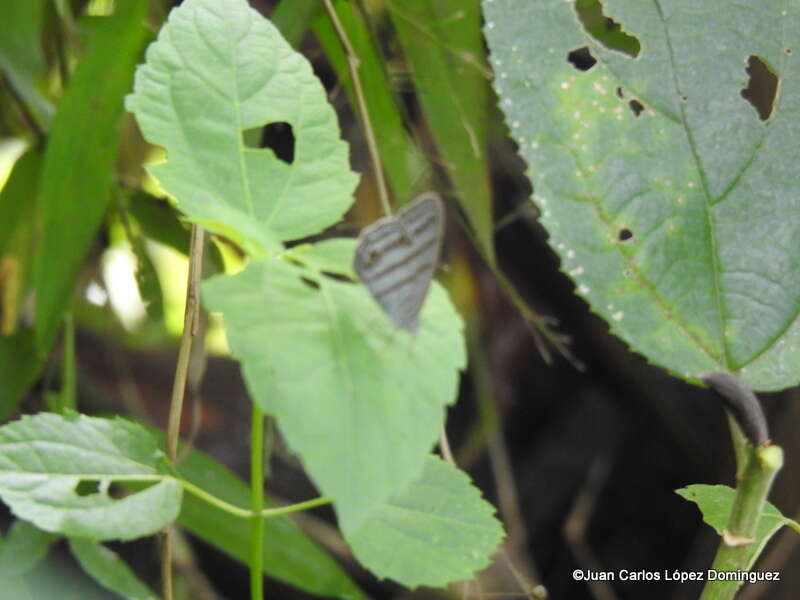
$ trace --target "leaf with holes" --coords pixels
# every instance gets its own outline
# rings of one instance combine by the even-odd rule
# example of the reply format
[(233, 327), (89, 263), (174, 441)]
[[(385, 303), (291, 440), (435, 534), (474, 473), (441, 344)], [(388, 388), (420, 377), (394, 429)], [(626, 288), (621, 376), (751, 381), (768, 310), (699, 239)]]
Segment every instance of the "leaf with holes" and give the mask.
[[(323, 494), (333, 497), (341, 527), (350, 529), (419, 474), (444, 422), (444, 409), (456, 396), (459, 370), (466, 364), (462, 323), (443, 289), (434, 283), (420, 315), (420, 329), (413, 335), (395, 328), (364, 286), (322, 275), (321, 271), (341, 270), (342, 248), (327, 244), (329, 260), (314, 261), (322, 252), (292, 251), (291, 260), (306, 262), (305, 267), (276, 258), (253, 262), (237, 276), (216, 276), (205, 283), (203, 296), (209, 309), (222, 312), (232, 352), (242, 363), (244, 377), (256, 404), (275, 416), (288, 443), (302, 457), (305, 467)], [(348, 264), (352, 264), (355, 240), (350, 240)]]
[(428, 456), (422, 475), (384, 503), (378, 510), (353, 530), (343, 532), (360, 562), (380, 577), (388, 577), (409, 587), (424, 586), (442, 587), (451, 582), (471, 579), (477, 571), (487, 567), (503, 536), (503, 528), (494, 516), (494, 508), (481, 498), (479, 490), (472, 486), (466, 474), (434, 456)]
[[(695, 484), (676, 490), (677, 494), (690, 501), (696, 503), (703, 516), (703, 520), (722, 536), (729, 521), (736, 491), (728, 486), (718, 485)], [(749, 559), (748, 570), (761, 553), (764, 547), (774, 534), (784, 526), (790, 527), (800, 534), (800, 524), (793, 520), (783, 516), (777, 508), (767, 501), (762, 510), (754, 542), (748, 546)]]
[[(491, 51), (497, 89), (511, 132), (530, 168), (536, 201), (564, 269), (575, 281), (579, 293), (609, 322), (612, 330), (650, 360), (685, 378), (702, 371), (733, 371), (754, 389), (782, 389), (800, 381), (800, 182), (793, 157), (800, 134), (800, 81), (797, 58), (792, 52), (800, 40), (800, 6), (774, 0), (756, 4), (676, 2), (667, 4), (613, 0), (579, 3), (578, 9), (562, 0), (483, 0), (486, 34)], [(778, 77), (777, 96), (754, 94), (747, 80), (759, 64)], [(587, 5), (594, 5), (615, 35), (598, 38)]]
[[(120, 419), (111, 420), (77, 415), (66, 417), (48, 412), (0, 426), (0, 497), (17, 517), (31, 522), (40, 529), (69, 536), (101, 540), (128, 540), (153, 534), (177, 517), (181, 505), (182, 487), (168, 471), (168, 465), (152, 436), (139, 425)], [(122, 498), (109, 496), (109, 483), (123, 480), (129, 482), (155, 483), (150, 487)]]
[[(340, 139), (336, 114), (328, 104), (324, 88), (313, 74), (309, 63), (283, 40), (277, 30), (242, 0), (188, 0), (172, 11), (156, 42), (149, 47), (146, 63), (137, 69), (134, 92), (127, 100), (127, 108), (134, 112), (147, 140), (166, 149), (167, 161), (148, 168), (191, 220), (242, 245), (249, 252), (259, 256), (282, 241), (314, 234), (339, 220), (351, 203), (357, 177), (349, 170), (347, 145)], [(256, 127), (283, 140), (275, 149), (248, 146), (260, 144), (261, 131), (251, 134)]]

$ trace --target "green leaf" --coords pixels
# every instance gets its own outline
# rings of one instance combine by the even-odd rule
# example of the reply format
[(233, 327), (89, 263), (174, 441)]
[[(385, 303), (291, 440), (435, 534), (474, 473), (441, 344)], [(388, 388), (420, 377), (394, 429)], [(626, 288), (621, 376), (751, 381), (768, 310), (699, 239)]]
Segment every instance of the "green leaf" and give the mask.
[(294, 47), (298, 46), (304, 34), (315, 17), (323, 11), (323, 0), (282, 0), (269, 17), (280, 31), (285, 40)]
[(21, 576), (35, 568), (46, 555), (52, 543), (58, 539), (57, 535), (43, 531), (24, 521), (15, 521), (10, 530), (0, 549), (0, 575), (4, 580), (8, 577), (15, 576)]
[[(190, 228), (180, 221), (175, 211), (166, 200), (153, 197), (143, 192), (137, 192), (130, 195), (127, 206), (127, 211), (135, 220), (146, 237), (169, 247), (183, 254), (188, 256), (190, 239)], [(220, 251), (216, 244), (209, 244), (206, 250), (206, 255), (210, 261), (211, 270), (220, 271), (224, 270), (224, 264)], [(210, 268), (204, 268), (205, 273), (209, 272)]]
[(485, 64), (483, 43), (480, 29), (481, 17), (478, 0), (391, 0), (388, 4), (389, 11), (411, 71), (426, 120), (477, 240), (486, 255), (492, 260), (494, 256), (492, 207), (486, 141), (488, 106), (488, 68)]
[[(291, 520), (285, 517), (265, 518), (264, 533), (265, 545), (263, 562), (265, 574), (319, 596), (357, 599), (366, 598), (342, 568), (322, 549), (302, 532)], [(249, 560), (250, 524), (248, 520), (236, 517), (199, 499), (191, 494), (185, 494), (178, 523), (196, 536), (246, 565)], [(199, 451), (191, 450), (180, 463), (179, 472), (186, 480), (221, 499), (242, 508), (250, 508), (249, 487), (229, 470)]]
[[(638, 57), (606, 49), (584, 31), (571, 4), (560, 1), (484, 0), (485, 28), (495, 71), (495, 86), (513, 136), (529, 166), (543, 222), (567, 272), (592, 309), (607, 320), (613, 332), (653, 362), (685, 378), (699, 372), (731, 371), (756, 390), (780, 389), (800, 382), (800, 266), (797, 249), (800, 238), (800, 184), (793, 156), (800, 131), (798, 57), (790, 51), (800, 43), (800, 6), (772, 0), (752, 6), (731, 2), (702, 4), (680, 1), (663, 10), (658, 3), (605, 0), (605, 14), (641, 43)], [(765, 123), (740, 93), (748, 82), (747, 63), (750, 55), (758, 56), (780, 80), (770, 119)], [(598, 62), (588, 71), (577, 71), (567, 59), (568, 52), (587, 45)], [(634, 99), (644, 108), (636, 117)]]
[(37, 82), (43, 76), (45, 65), (41, 44), (44, 0), (28, 0), (24, 2), (0, 2), (0, 70), (4, 71), (13, 87), (41, 127), (45, 130), (53, 113), (52, 104), (37, 89)]
[(69, 542), (70, 549), (82, 568), (99, 584), (125, 598), (139, 600), (156, 600), (157, 596), (136, 576), (118, 554), (106, 547), (92, 540), (72, 538)]
[(422, 475), (389, 500), (352, 531), (345, 531), (345, 535), (360, 563), (380, 577), (388, 577), (412, 588), (420, 585), (442, 587), (451, 582), (471, 579), (477, 571), (486, 567), (504, 535), (502, 526), (494, 516), (494, 508), (481, 498), (480, 491), (471, 484), (467, 475), (434, 456), (429, 456)]
[(275, 258), (253, 263), (234, 277), (214, 277), (204, 284), (204, 299), (209, 309), (222, 312), (232, 352), (242, 363), (244, 377), (255, 402), (265, 411), (276, 416), (281, 430), (292, 448), (300, 454), (309, 473), (324, 495), (333, 496), (342, 529), (350, 529), (419, 474), (444, 420), (444, 408), (456, 398), (458, 371), (465, 366), (465, 353), (461, 321), (442, 288), (434, 283), (421, 314), (421, 329), (414, 335), (395, 329), (363, 286), (331, 279), (310, 268), (303, 268)]
[[(167, 150), (168, 161), (148, 168), (192, 220), (239, 243), (248, 252), (259, 255), (278, 247), (277, 241), (309, 236), (338, 221), (351, 203), (356, 177), (348, 168), (348, 147), (340, 140), (336, 114), (328, 104), (324, 88), (316, 78), (307, 59), (292, 50), (272, 25), (249, 7), (245, 0), (232, 0), (222, 5), (215, 0), (188, 0), (172, 11), (156, 42), (148, 49), (147, 62), (137, 70), (134, 93), (128, 97), (128, 109), (135, 113), (146, 140)], [(293, 163), (289, 164), (277, 158), (270, 148), (247, 148), (243, 135), (246, 131), (275, 122), (289, 122), (295, 139)]]
[(345, 276), (353, 280), (357, 279), (354, 269), (353, 260), (354, 247), (352, 238), (330, 238), (313, 244), (305, 244), (293, 247), (291, 256), (308, 265), (321, 271)]
[[(421, 156), (405, 127), (405, 119), (384, 67), (385, 61), (371, 32), (352, 2), (340, 0), (334, 3), (335, 10), (359, 61), (358, 72), (372, 126), (375, 130), (376, 144), (383, 168), (399, 205), (412, 201), (415, 194), (414, 183), (415, 166), (421, 162)], [(356, 115), (360, 112), (346, 55), (328, 14), (324, 10), (313, 23), (313, 30), (328, 59), (335, 69)]]
[(42, 161), (42, 152), (36, 149), (30, 149), (16, 162), (7, 182), (0, 193), (0, 287), (3, 291), (0, 300), (0, 382), (0, 421), (5, 420), (14, 413), (21, 399), (39, 375), (45, 363), (45, 357), (38, 354), (35, 347), (33, 329), (21, 328), (20, 311), (29, 288), (32, 268), (32, 251), (37, 221), (37, 205), (36, 200)]
[[(83, 537), (98, 540), (128, 540), (152, 534), (176, 518), (180, 508), (182, 489), (178, 482), (167, 472), (165, 459), (152, 436), (139, 425), (119, 419), (109, 420), (78, 415), (66, 417), (49, 413), (41, 413), (0, 427), (0, 497), (17, 517), (30, 521), (41, 529), (74, 537)], [(153, 486), (120, 499), (109, 496), (109, 486), (112, 481), (157, 482)]]
[[(703, 520), (722, 536), (729, 520), (736, 492), (733, 488), (722, 485), (693, 484), (677, 490), (676, 493), (688, 500), (697, 504), (703, 516)], [(757, 558), (761, 553), (765, 545), (778, 530), (786, 524), (800, 534), (800, 524), (793, 520), (783, 516), (777, 508), (767, 501), (762, 512), (754, 542), (748, 546), (748, 552), (750, 556), (747, 569), (751, 568)]]
[(43, 213), (42, 232), (36, 258), (36, 339), (39, 350), (44, 353), (50, 345), (72, 296), (72, 289), (80, 266), (103, 219), (108, 203), (116, 157), (123, 96), (130, 87), (133, 69), (147, 36), (143, 23), (148, 2), (144, 0), (117, 3), (114, 16), (101, 19), (91, 31), (86, 55), (79, 63), (61, 100), (49, 135), (42, 173), (39, 199)]

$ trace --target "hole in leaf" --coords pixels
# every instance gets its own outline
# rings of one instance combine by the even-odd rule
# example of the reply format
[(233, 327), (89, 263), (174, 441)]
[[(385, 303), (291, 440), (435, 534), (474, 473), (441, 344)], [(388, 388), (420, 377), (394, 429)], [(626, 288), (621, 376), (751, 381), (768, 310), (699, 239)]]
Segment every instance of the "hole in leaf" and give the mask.
[(318, 282), (306, 277), (301, 277), (301, 281), (306, 285), (311, 288), (317, 290), (320, 288), (320, 284)]
[(581, 23), (588, 34), (608, 49), (619, 51), (633, 58), (637, 57), (641, 48), (639, 40), (634, 36), (624, 31), (619, 23), (603, 14), (603, 7), (599, 0), (576, 0), (575, 9)]
[(639, 116), (644, 109), (644, 107), (637, 99), (633, 99), (629, 101), (629, 106), (635, 117), (639, 117)]
[(788, 48), (788, 47), (784, 49), (784, 53), (788, 56), (791, 56), (793, 51), (792, 48)]
[(746, 71), (750, 77), (746, 87), (741, 90), (741, 96), (754, 107), (762, 121), (767, 121), (772, 113), (777, 90), (778, 78), (760, 57), (752, 55), (748, 58)]
[(627, 241), (633, 238), (633, 233), (630, 229), (626, 228), (621, 228), (618, 234), (618, 239), (623, 242)]
[(115, 482), (111, 482), (108, 489), (108, 494), (111, 498), (116, 499), (121, 499), (127, 496), (130, 493), (124, 487), (120, 485)]
[(75, 493), (79, 496), (88, 496), (98, 494), (100, 490), (100, 482), (96, 480), (81, 480), (75, 487)]
[(242, 133), (244, 144), (250, 148), (261, 149), (268, 148), (272, 150), (277, 158), (288, 164), (292, 164), (294, 160), (295, 148), (295, 138), (292, 127), (288, 122), (274, 122), (262, 127), (247, 130)]
[(596, 60), (592, 55), (587, 45), (568, 52), (567, 59), (573, 66), (577, 70), (584, 72), (589, 70), (596, 64)]

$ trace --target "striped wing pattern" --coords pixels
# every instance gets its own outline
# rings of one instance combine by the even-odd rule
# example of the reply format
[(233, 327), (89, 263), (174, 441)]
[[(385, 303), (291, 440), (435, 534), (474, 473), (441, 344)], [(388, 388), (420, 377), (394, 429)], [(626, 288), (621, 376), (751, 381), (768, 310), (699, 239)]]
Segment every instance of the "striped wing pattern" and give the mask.
[(425, 192), (394, 216), (380, 219), (362, 230), (356, 251), (354, 264), (355, 270), (374, 298), (397, 327), (412, 332), (417, 331), (419, 324), (418, 317), (437, 266), (444, 232), (444, 207), (440, 196), (433, 192)]

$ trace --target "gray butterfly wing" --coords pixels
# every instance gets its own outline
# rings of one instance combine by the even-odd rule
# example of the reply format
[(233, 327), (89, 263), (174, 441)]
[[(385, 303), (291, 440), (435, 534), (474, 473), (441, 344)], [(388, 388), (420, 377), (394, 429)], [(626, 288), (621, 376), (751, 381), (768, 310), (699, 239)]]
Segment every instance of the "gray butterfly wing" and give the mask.
[(356, 251), (354, 264), (355, 270), (374, 298), (397, 327), (412, 332), (417, 331), (419, 324), (418, 317), (438, 264), (444, 229), (444, 206), (438, 194), (427, 191), (394, 216), (380, 219), (362, 231)]

